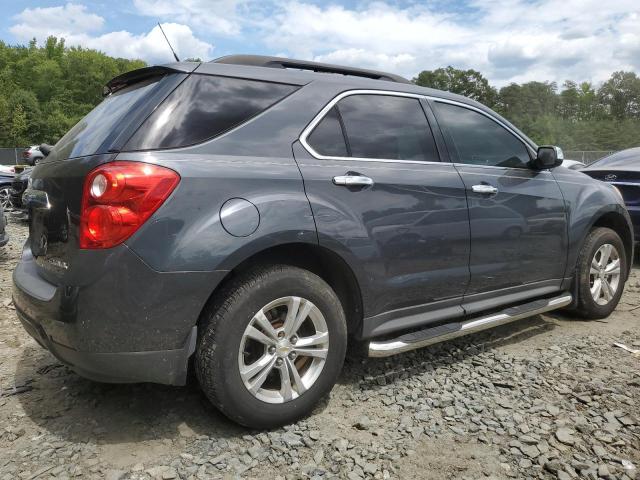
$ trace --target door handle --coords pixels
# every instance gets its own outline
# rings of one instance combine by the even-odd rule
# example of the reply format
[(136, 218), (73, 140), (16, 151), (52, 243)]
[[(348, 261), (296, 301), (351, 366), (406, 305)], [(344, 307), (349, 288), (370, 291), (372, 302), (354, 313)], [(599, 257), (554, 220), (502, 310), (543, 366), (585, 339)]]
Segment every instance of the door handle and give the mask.
[(472, 190), (474, 193), (478, 193), (482, 194), (491, 195), (498, 193), (498, 189), (496, 187), (489, 185), (482, 184), (478, 185), (474, 185), (472, 186)]
[(333, 177), (333, 182), (335, 185), (348, 186), (370, 186), (374, 184), (374, 181), (370, 178), (365, 176), (357, 175), (345, 175), (341, 176), (337, 176)]

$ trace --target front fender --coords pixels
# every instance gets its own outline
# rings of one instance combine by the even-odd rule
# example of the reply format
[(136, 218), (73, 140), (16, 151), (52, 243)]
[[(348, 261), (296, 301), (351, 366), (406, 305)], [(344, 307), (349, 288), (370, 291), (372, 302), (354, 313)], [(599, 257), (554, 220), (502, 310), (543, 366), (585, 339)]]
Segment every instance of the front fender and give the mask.
[[(631, 220), (622, 200), (617, 194), (612, 186), (603, 182), (594, 179), (580, 172), (558, 167), (553, 173), (562, 191), (566, 203), (567, 211), (568, 244), (566, 277), (573, 277), (580, 251), (589, 232), (600, 219), (611, 214), (616, 215), (623, 219), (631, 235), (633, 231)], [(630, 267), (632, 262), (628, 262)]]

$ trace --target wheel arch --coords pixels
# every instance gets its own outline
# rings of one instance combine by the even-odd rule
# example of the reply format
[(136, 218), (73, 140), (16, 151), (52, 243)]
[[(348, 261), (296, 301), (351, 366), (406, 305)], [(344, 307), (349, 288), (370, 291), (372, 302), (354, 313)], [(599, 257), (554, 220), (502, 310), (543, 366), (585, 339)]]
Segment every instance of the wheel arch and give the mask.
[(252, 254), (232, 267), (211, 293), (200, 316), (199, 325), (203, 320), (203, 314), (212, 303), (222, 295), (235, 278), (247, 271), (258, 266), (278, 264), (288, 265), (306, 269), (317, 275), (330, 285), (338, 297), (343, 307), (347, 321), (348, 334), (355, 335), (361, 329), (363, 314), (362, 296), (359, 283), (353, 270), (341, 256), (331, 250), (316, 244), (306, 243), (288, 243), (269, 247)]
[(620, 210), (605, 207), (601, 209), (594, 215), (593, 215), (588, 223), (580, 229), (580, 235), (575, 240), (574, 247), (570, 250), (574, 258), (569, 262), (569, 266), (574, 265), (567, 272), (572, 277), (571, 290), (575, 292), (576, 283), (575, 281), (580, 255), (588, 235), (594, 228), (603, 227), (609, 228), (616, 232), (620, 237), (623, 243), (625, 251), (625, 255), (627, 259), (627, 270), (625, 273), (625, 282), (631, 271), (633, 263), (633, 251), (634, 247), (633, 238), (633, 227), (624, 212)]
[(627, 270), (625, 273), (625, 280), (628, 278), (633, 264), (633, 251), (634, 247), (633, 232), (626, 218), (622, 213), (615, 211), (610, 211), (601, 214), (595, 219), (588, 231), (590, 231), (594, 228), (603, 227), (609, 228), (617, 233), (620, 237), (623, 243), (625, 250), (625, 256), (627, 260)]

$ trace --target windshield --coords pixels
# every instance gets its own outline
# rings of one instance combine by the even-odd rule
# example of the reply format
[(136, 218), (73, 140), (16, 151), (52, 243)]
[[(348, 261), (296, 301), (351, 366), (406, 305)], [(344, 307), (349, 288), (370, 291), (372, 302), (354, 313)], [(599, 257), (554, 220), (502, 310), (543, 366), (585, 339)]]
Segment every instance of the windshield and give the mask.
[(131, 122), (131, 117), (137, 117), (142, 107), (148, 108), (148, 99), (160, 83), (164, 76), (156, 76), (124, 88), (108, 96), (61, 138), (55, 146), (55, 158), (62, 159), (107, 152), (112, 148), (115, 140)]

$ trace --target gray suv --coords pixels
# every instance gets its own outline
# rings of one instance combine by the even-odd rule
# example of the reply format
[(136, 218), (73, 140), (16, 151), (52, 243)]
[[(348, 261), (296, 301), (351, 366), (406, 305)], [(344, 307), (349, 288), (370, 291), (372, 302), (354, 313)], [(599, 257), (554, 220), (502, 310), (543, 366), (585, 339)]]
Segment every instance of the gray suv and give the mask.
[(557, 147), (539, 147), (506, 120), (479, 103), (454, 94), (419, 87), (388, 73), (271, 57), (231, 56), (208, 63), (182, 63), (144, 68), (116, 77), (105, 86), (105, 100), (67, 133), (34, 169), (24, 200), (30, 212), (29, 238), (13, 276), (15, 310), (30, 335), (79, 374), (98, 381), (185, 384), (191, 358), (202, 390), (224, 414), (244, 425), (263, 429), (289, 423), (309, 413), (320, 398), (330, 391), (340, 373), (349, 336), (367, 346), (370, 357), (391, 355), (557, 308), (568, 308), (587, 318), (607, 317), (619, 301), (633, 259), (632, 228), (622, 200), (616, 188), (564, 167)]

